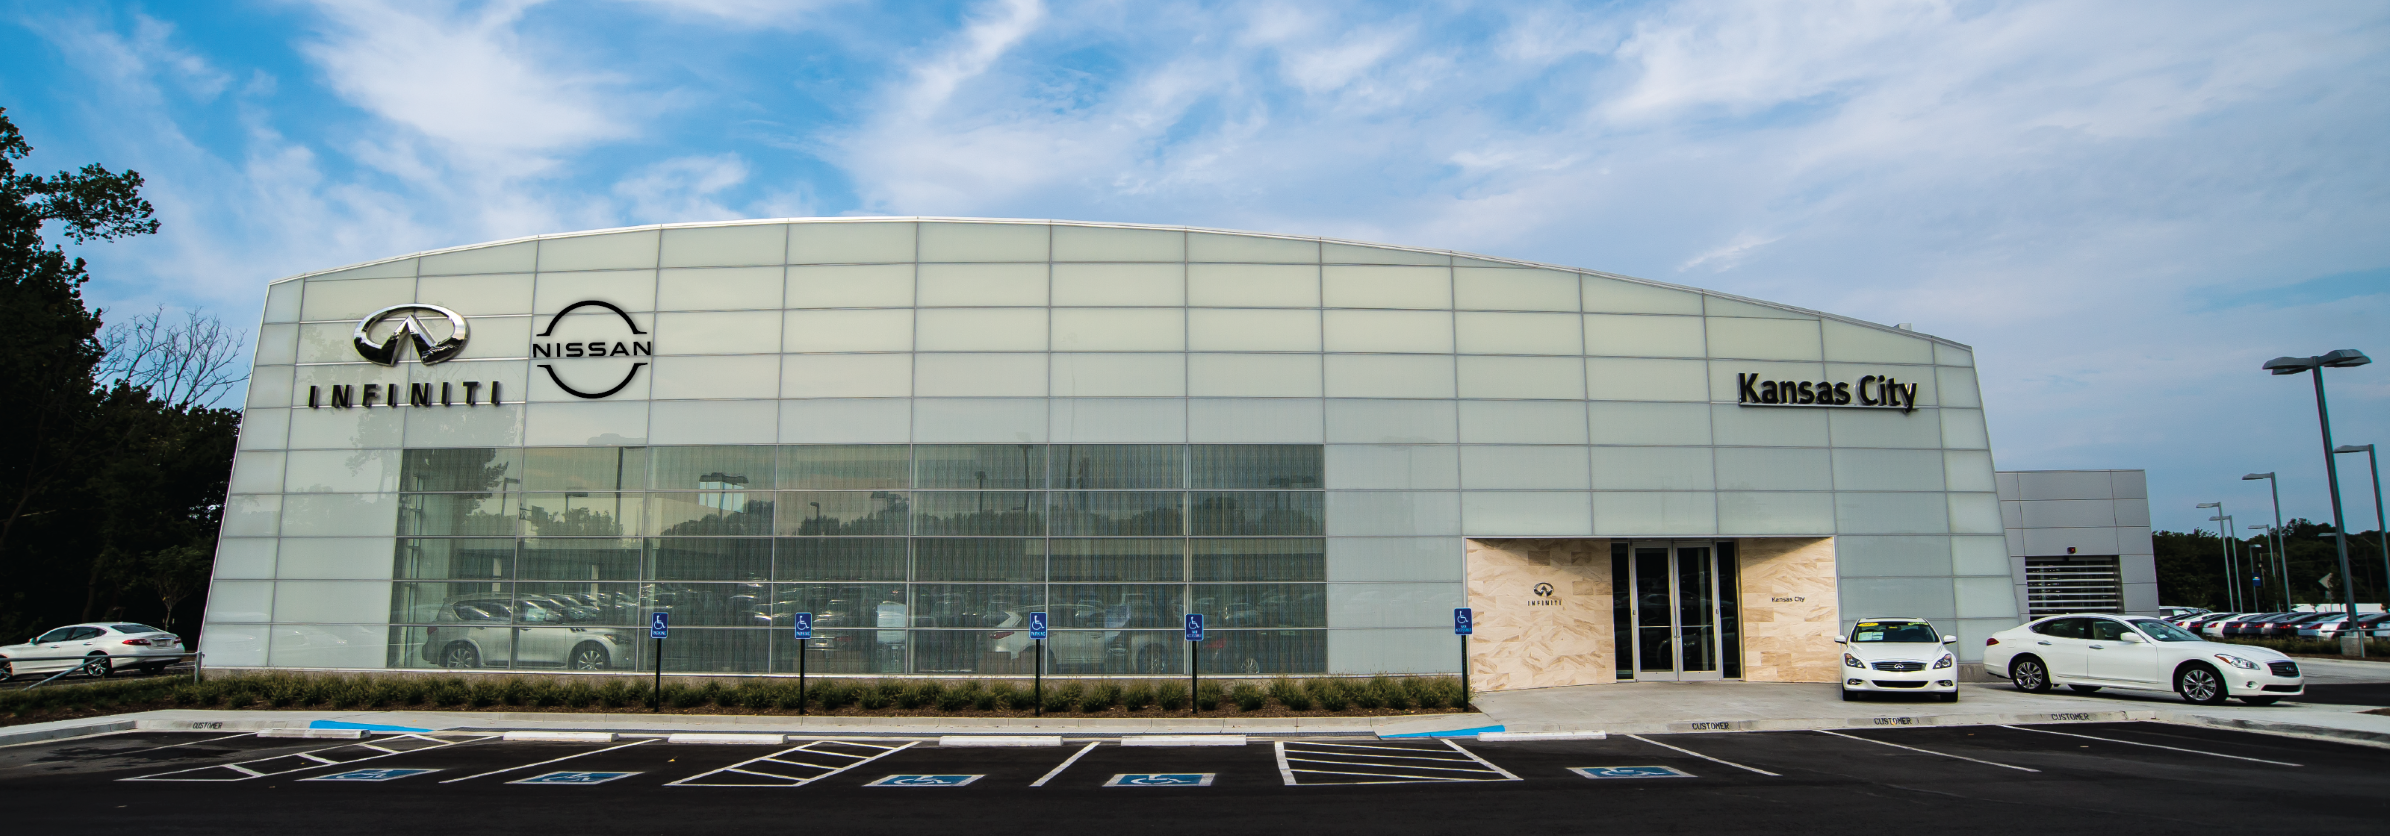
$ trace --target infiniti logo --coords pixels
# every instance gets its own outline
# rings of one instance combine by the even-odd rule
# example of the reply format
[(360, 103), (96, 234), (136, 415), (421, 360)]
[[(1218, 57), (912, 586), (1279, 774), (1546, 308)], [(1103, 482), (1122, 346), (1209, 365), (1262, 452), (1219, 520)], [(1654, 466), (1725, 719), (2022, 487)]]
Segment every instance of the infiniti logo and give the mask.
[[(448, 308), (428, 304), (410, 303), (383, 308), (361, 319), (353, 332), (352, 339), (356, 352), (366, 360), (385, 366), (396, 366), (405, 347), (411, 344), (423, 365), (433, 365), (451, 359), (463, 351), (470, 334), (466, 318)], [(445, 317), (449, 326), (449, 336), (435, 343), (415, 312), (429, 312)], [(370, 335), (374, 327), (386, 321), (393, 321), (397, 324), (387, 336), (377, 341)]]

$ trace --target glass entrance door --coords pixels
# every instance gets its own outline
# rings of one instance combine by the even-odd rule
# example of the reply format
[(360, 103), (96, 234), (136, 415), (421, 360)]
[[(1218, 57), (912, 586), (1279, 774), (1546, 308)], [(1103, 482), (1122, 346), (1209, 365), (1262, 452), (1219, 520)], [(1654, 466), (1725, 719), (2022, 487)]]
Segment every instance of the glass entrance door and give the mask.
[(1716, 680), (1724, 677), (1721, 648), (1722, 624), (1733, 620), (1732, 579), (1721, 580), (1717, 549), (1709, 542), (1641, 542), (1628, 545), (1623, 566), (1614, 567), (1613, 576), (1623, 594), (1622, 626), (1632, 634), (1619, 636), (1620, 668), (1637, 680)]

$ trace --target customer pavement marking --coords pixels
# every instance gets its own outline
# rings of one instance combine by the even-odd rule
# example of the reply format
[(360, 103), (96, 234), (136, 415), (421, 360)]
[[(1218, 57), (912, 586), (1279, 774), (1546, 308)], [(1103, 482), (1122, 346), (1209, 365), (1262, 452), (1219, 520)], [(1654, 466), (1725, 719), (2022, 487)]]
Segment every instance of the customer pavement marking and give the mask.
[(2125, 740), (2007, 725), (2002, 725), (2001, 728), (2117, 743), (2225, 758), (2281, 766), (2298, 767), (2302, 764), (2277, 761), (2184, 748)]
[(453, 783), (552, 764), (585, 756), (648, 743), (655, 742), (655, 739), (645, 739), (573, 754), (545, 761), (504, 768), (477, 774), (444, 780), (438, 783)]
[(2041, 770), (1931, 750), (1820, 729), (1814, 729), (1819, 733), (1847, 739), (1878, 744), (1890, 747), (2005, 768), (2034, 773), (2039, 773)]
[[(844, 772), (915, 746), (923, 741), (915, 740), (894, 747), (840, 740), (822, 739), (668, 783), (664, 786), (800, 787)], [(779, 756), (801, 751), (813, 755), (852, 759), (852, 763), (834, 767), (828, 765), (783, 759)], [(772, 783), (697, 783), (702, 779), (725, 772), (778, 780)], [(754, 769), (746, 768), (764, 763), (829, 770), (820, 774), (803, 777), (768, 771), (761, 767)], [(865, 756), (814, 748), (829, 745), (881, 750), (874, 754)]]
[(1077, 761), (1100, 745), (1100, 741), (1096, 742), (1091, 742), (1032, 783), (1029, 787), (1042, 787), (1054, 778), (1058, 776)]
[(1639, 741), (1669, 749), (1698, 758), (1771, 777), (1783, 777), (1777, 773), (1714, 757), (1673, 745), (1649, 739), (1639, 735), (1629, 734), (1623, 736)]

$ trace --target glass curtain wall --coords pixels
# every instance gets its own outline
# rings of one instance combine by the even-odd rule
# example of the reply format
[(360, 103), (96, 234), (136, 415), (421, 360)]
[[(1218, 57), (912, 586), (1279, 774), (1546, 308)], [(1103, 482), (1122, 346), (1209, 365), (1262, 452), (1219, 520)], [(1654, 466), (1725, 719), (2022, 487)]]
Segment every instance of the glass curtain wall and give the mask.
[(392, 667), (652, 670), (646, 613), (671, 613), (662, 666), (670, 672), (793, 673), (799, 649), (790, 629), (794, 612), (813, 612), (816, 628), (803, 647), (811, 673), (1028, 675), (1037, 661), (1026, 628), (1029, 611), (1049, 612), (1048, 674), (1183, 674), (1188, 659), (1178, 628), (1185, 612), (1206, 614), (1205, 671), (1256, 673), (1324, 673), (1327, 657), (1322, 452), (1318, 445), (840, 445), (410, 450), (405, 453), (392, 604)]

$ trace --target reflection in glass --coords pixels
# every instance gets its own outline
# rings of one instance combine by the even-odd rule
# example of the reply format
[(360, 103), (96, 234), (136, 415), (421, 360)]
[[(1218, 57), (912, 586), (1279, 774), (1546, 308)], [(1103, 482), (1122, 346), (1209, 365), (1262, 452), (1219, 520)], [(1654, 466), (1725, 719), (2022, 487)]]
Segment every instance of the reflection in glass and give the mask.
[(640, 535), (639, 523), (644, 517), (645, 493), (567, 491), (561, 492), (523, 494), (521, 499), (525, 533), (530, 536), (567, 537), (615, 537)]
[(663, 536), (757, 536), (770, 534), (773, 511), (772, 492), (678, 492), (648, 494), (652, 520), (650, 529)]
[(1277, 492), (1243, 491), (1239, 492), (1199, 492), (1192, 495), (1190, 533), (1196, 536), (1321, 536), (1324, 496), (1322, 492)]
[(642, 541), (637, 539), (578, 538), (574, 539), (537, 538), (525, 540), (519, 558), (519, 572), (525, 580), (632, 581), (642, 579)]
[(1052, 494), (1050, 510), (1054, 535), (1101, 536), (1176, 536), (1184, 533), (1182, 506), (1185, 494), (1173, 492), (1057, 492)]
[(1055, 445), (1053, 451), (1053, 480), (1055, 488), (1077, 490), (1176, 489), (1185, 487), (1185, 447), (1181, 445)]
[(878, 627), (878, 614), (882, 604), (893, 604), (901, 608), (906, 598), (905, 585), (892, 583), (868, 584), (783, 583), (773, 585), (770, 610), (773, 626), (786, 627), (792, 625), (792, 613), (812, 612), (817, 629)]
[(779, 534), (805, 536), (844, 536), (901, 535), (908, 533), (909, 499), (903, 491), (794, 491), (779, 493), (777, 500)]
[(866, 581), (903, 581), (906, 577), (908, 541), (902, 538), (783, 538), (778, 541), (773, 575), (775, 580)]
[(1050, 563), (1051, 580), (1055, 582), (1104, 582), (1177, 581), (1182, 579), (1185, 541), (1177, 538), (1161, 539), (1056, 539), (1049, 541), (1052, 552)]
[(1245, 675), (1327, 673), (1327, 630), (1306, 630), (1229, 630), (1209, 631), (1200, 646), (1203, 671)]
[(524, 451), (524, 489), (534, 491), (636, 491), (646, 487), (647, 448), (532, 448)]
[(1008, 445), (917, 445), (914, 449), (917, 488), (984, 490), (999, 489), (1041, 489), (1045, 487), (1046, 447), (1038, 444), (1012, 444)]
[[(817, 630), (812, 638), (803, 642), (806, 655), (803, 667), (808, 674), (897, 674), (907, 672), (905, 631), (858, 630), (854, 629)], [(775, 673), (790, 674), (798, 671), (796, 653), (799, 642), (784, 631), (774, 635), (772, 668)], [(883, 643), (880, 636), (893, 633), (893, 640)]]
[(1669, 555), (1667, 548), (1636, 548), (1634, 552), (1634, 582), (1636, 599), (1638, 671), (1672, 672), (1675, 666), (1673, 611), (1670, 589)]
[(1718, 603), (1720, 627), (1720, 656), (1723, 677), (1731, 679), (1741, 678), (1738, 577), (1738, 566), (1734, 541), (1719, 541), (1716, 546), (1717, 553)]
[(998, 626), (1044, 606), (1044, 586), (1032, 584), (913, 584), (912, 589), (912, 626), (926, 628), (988, 628)]
[(1205, 613), (1212, 624), (1218, 624), (1224, 629), (1318, 627), (1326, 627), (1325, 584), (1286, 583), (1282, 584), (1205, 584), (1192, 587), (1189, 611)]
[(1045, 580), (1045, 540), (1024, 538), (923, 538), (915, 540), (915, 581), (987, 581), (1040, 582)]
[(653, 578), (663, 580), (755, 581), (767, 578), (770, 573), (772, 540), (763, 538), (662, 538), (650, 541), (653, 557)]
[(767, 491), (775, 486), (774, 471), (777, 448), (770, 446), (681, 446), (650, 448), (652, 477), (651, 486), (657, 490)]
[(1186, 650), (1182, 635), (1175, 630), (1072, 630), (1056, 629), (1051, 632), (1046, 648), (1049, 670), (1055, 673), (1087, 675), (1172, 674), (1184, 672)]
[(785, 488), (831, 490), (898, 489), (909, 487), (910, 449), (904, 445), (799, 445), (780, 447), (778, 487)]
[(456, 493), (452, 494), (401, 494), (399, 503), (397, 533), (402, 536), (514, 536), (519, 523), (516, 504), (521, 494), (490, 494)]
[(913, 673), (930, 674), (1029, 675), (1035, 671), (1034, 643), (1026, 639), (1026, 628), (1018, 630), (913, 630), (910, 634), (913, 651)]
[[(514, 594), (519, 604), (515, 611), (516, 623), (579, 628), (612, 627), (624, 628), (645, 626), (646, 621), (638, 583), (619, 583), (524, 582), (515, 585)], [(633, 635), (608, 633), (611, 640), (630, 641)]]
[(768, 610), (768, 586), (761, 583), (655, 583), (649, 586), (649, 607), (651, 611), (669, 613), (674, 632), (671, 641), (679, 640), (678, 628), (683, 626), (704, 627), (770, 627), (772, 620)]
[(399, 490), (411, 492), (452, 492), (487, 493), (507, 490), (520, 481), (519, 451), (513, 449), (460, 448), (456, 449), (419, 449), (403, 451)]
[(1199, 539), (1190, 541), (1192, 556), (1192, 580), (1199, 582), (1255, 581), (1325, 582), (1325, 539)]
[(1186, 587), (1178, 584), (1058, 584), (1049, 588), (1051, 597), (1050, 624), (1053, 628), (1167, 629), (1179, 626), (1182, 615), (1181, 597)]
[(1611, 557), (1613, 604), (1613, 652), (1616, 668), (1616, 680), (1630, 680), (1634, 678), (1634, 632), (1632, 620), (1633, 598), (1630, 574), (1630, 547), (1624, 542), (1612, 542)]
[(768, 670), (771, 643), (776, 631), (757, 629), (696, 629), (684, 631), (679, 628), (679, 616), (675, 615), (674, 628), (670, 639), (663, 643), (663, 670), (667, 672), (710, 673), (762, 673)]
[(401, 538), (397, 543), (393, 578), (401, 579), (438, 579), (483, 580), (511, 578), (515, 556), (515, 541), (511, 539), (431, 539)]
[(1044, 493), (980, 491), (915, 492), (913, 514), (916, 535), (980, 536), (1039, 536), (1045, 534)]
[(1196, 488), (1231, 489), (1315, 489), (1322, 487), (1323, 447), (1316, 445), (1195, 445), (1191, 449), (1190, 485)]
[(1681, 657), (1680, 671), (1717, 671), (1714, 636), (1713, 606), (1714, 602), (1709, 548), (1680, 547), (1676, 549)]

